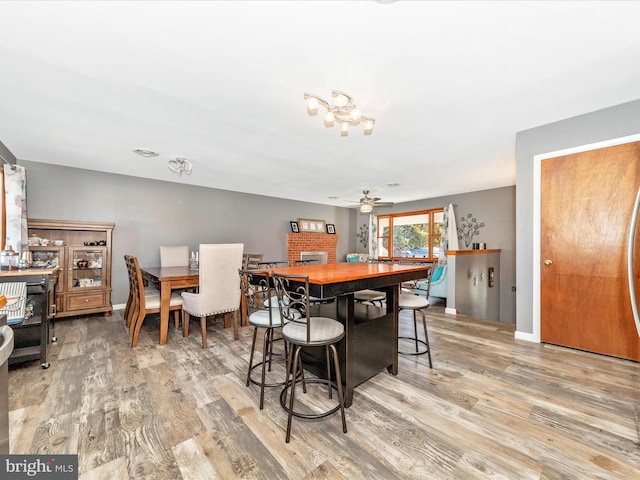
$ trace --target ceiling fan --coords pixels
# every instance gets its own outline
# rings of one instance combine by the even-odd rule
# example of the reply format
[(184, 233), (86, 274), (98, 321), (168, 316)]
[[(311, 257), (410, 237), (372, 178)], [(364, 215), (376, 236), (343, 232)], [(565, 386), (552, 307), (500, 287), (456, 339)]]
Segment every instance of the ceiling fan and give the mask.
[(368, 197), (369, 190), (363, 190), (364, 197), (359, 200), (359, 211), (364, 214), (372, 212), (374, 206), (392, 206), (395, 204), (392, 202), (378, 202), (382, 198), (374, 197)]

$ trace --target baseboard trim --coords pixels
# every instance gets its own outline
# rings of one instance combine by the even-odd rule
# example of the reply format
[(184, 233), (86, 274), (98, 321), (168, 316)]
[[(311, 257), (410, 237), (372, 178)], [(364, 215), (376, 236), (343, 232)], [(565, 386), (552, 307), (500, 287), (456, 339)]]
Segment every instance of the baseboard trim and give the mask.
[(535, 343), (540, 343), (540, 340), (533, 334), (524, 332), (516, 331), (515, 334), (515, 339), (527, 341)]
[(457, 315), (458, 313), (457, 309), (453, 308), (446, 307), (445, 310), (445, 312), (446, 314)]

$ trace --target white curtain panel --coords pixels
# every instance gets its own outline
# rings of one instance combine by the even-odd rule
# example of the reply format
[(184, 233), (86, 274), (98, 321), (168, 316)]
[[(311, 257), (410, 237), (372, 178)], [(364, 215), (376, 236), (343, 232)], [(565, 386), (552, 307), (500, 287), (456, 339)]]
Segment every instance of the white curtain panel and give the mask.
[(27, 218), (26, 195), (26, 172), (24, 167), (16, 165), (15, 167), (4, 167), (4, 204), (6, 217), (5, 232), (5, 246), (11, 246), (19, 255), (23, 250), (27, 250), (28, 241)]
[(455, 216), (454, 208), (453, 204), (449, 204), (444, 207), (444, 231), (442, 237), (442, 242), (439, 254), (439, 263), (444, 265), (447, 263), (446, 250), (459, 250), (457, 227)]
[(369, 214), (369, 259), (377, 259), (378, 255), (377, 248), (377, 215), (373, 214)]
[[(4, 214), (4, 195), (0, 195), (0, 250), (4, 249), (5, 234), (6, 228), (4, 220), (5, 215)], [(2, 191), (4, 192), (4, 168), (0, 167), (0, 186)]]

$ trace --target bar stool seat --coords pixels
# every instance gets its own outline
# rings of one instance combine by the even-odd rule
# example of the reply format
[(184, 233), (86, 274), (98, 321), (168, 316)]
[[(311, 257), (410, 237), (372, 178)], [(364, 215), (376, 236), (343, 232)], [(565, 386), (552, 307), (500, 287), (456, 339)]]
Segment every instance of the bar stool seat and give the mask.
[(248, 322), (250, 325), (261, 328), (273, 327), (274, 328), (283, 326), (282, 325), (278, 308), (273, 308), (270, 316), (270, 312), (267, 310), (261, 310), (253, 312), (249, 317)]
[(420, 309), (429, 307), (429, 302), (426, 298), (413, 294), (401, 293), (399, 299), (399, 304), (401, 305), (401, 309)]
[(336, 320), (324, 317), (311, 317), (310, 321), (314, 324), (310, 332), (310, 338), (307, 342), (307, 329), (306, 325), (297, 323), (287, 323), (282, 330), (284, 338), (290, 342), (296, 342), (311, 346), (317, 343), (323, 344), (329, 341), (339, 341), (344, 335), (344, 326)]

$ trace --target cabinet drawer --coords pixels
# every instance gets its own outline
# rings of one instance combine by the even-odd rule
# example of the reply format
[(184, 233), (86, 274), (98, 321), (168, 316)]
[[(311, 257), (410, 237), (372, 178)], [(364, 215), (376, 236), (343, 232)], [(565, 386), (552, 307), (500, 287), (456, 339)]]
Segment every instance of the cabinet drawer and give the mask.
[(106, 296), (105, 292), (95, 292), (97, 293), (92, 293), (80, 295), (68, 295), (66, 309), (67, 311), (76, 310), (96, 308), (102, 307), (106, 305)]

